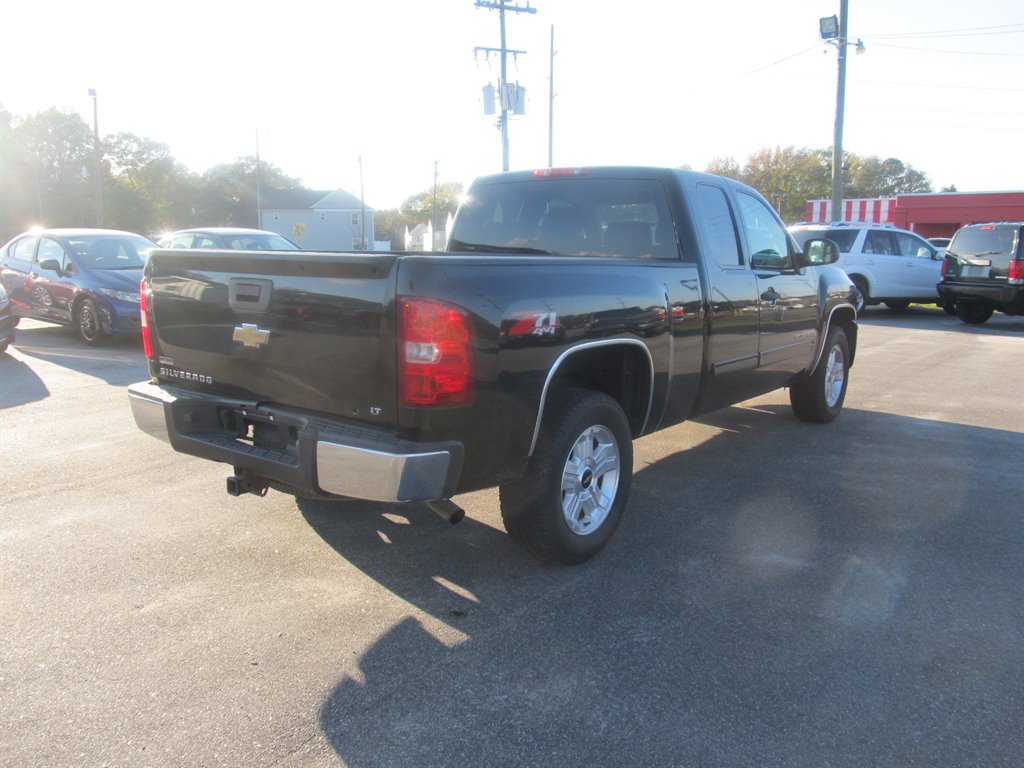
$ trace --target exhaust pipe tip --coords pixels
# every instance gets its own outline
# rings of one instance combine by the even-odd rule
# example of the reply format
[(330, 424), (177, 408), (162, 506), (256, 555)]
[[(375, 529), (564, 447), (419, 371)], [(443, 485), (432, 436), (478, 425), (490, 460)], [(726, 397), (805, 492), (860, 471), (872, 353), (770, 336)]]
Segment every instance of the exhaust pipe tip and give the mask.
[(427, 506), (450, 524), (454, 525), (462, 521), (465, 516), (465, 511), (449, 499), (434, 501), (427, 502)]

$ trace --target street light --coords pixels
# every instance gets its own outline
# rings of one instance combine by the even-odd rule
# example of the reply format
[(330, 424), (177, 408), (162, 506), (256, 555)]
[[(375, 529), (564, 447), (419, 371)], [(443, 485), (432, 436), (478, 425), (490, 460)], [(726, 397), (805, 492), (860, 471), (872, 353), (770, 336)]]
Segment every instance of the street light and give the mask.
[(98, 109), (97, 94), (96, 90), (89, 88), (88, 95), (93, 99), (94, 159), (95, 201), (96, 227), (103, 227), (102, 200), (102, 185), (101, 181), (102, 159), (102, 153), (100, 145), (98, 126)]
[[(852, 44), (847, 42), (848, 14), (848, 0), (840, 0), (840, 16), (822, 17), (819, 21), (820, 35), (823, 40), (838, 47), (838, 74), (832, 162), (832, 220), (836, 221), (842, 219), (842, 148), (845, 94), (846, 68), (846, 47)], [(857, 55), (863, 54), (865, 48), (863, 42), (859, 39), (855, 45)]]

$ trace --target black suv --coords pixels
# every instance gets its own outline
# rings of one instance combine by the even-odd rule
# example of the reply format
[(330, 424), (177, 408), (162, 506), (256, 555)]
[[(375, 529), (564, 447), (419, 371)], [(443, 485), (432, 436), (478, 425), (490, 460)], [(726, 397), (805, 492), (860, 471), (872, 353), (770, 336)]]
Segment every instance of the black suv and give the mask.
[(956, 314), (966, 323), (979, 324), (986, 322), (996, 310), (1012, 315), (1024, 315), (1024, 222), (1002, 222), (968, 225), (957, 231), (947, 249), (947, 255), (942, 267), (942, 279), (937, 286), (942, 305), (949, 306), (955, 302)]

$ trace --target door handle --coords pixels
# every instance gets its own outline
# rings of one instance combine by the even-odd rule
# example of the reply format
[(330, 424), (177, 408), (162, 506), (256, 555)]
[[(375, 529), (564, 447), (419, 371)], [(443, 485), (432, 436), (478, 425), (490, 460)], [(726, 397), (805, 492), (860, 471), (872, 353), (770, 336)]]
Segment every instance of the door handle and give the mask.
[(760, 295), (761, 300), (765, 302), (770, 306), (774, 306), (781, 297), (781, 294), (775, 291), (775, 289), (771, 287)]

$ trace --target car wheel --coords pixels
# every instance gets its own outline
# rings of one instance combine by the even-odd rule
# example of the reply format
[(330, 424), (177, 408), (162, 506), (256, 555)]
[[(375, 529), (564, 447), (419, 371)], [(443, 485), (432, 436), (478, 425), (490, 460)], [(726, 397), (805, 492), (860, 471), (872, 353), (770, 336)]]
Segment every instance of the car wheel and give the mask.
[(53, 305), (53, 300), (52, 296), (46, 287), (41, 285), (37, 285), (32, 288), (32, 301), (34, 306), (43, 309), (50, 309)]
[(95, 303), (92, 299), (84, 299), (79, 305), (75, 314), (75, 326), (78, 336), (84, 343), (94, 346), (102, 344), (106, 341), (107, 336), (103, 329), (99, 312)]
[(816, 423), (826, 423), (837, 417), (841, 411), (847, 389), (850, 358), (849, 343), (845, 332), (841, 327), (835, 326), (829, 330), (823, 353), (815, 369), (808, 378), (790, 387), (790, 397), (792, 409), (796, 417), (802, 421)]
[(957, 316), (957, 302), (952, 299), (948, 299), (941, 304), (942, 308), (946, 314), (953, 316)]
[(970, 324), (983, 324), (993, 315), (993, 308), (985, 304), (974, 302), (957, 302), (956, 308), (956, 312), (959, 318), (964, 322)]
[(897, 312), (905, 312), (909, 307), (911, 302), (899, 300), (900, 301), (884, 301), (885, 305), (890, 309)]
[(609, 396), (592, 390), (566, 389), (553, 396), (547, 409), (537, 449), (523, 477), (500, 486), (499, 495), (502, 518), (507, 532), (536, 557), (566, 564), (583, 562), (598, 553), (609, 541), (621, 519), (631, 485), (633, 449), (629, 423), (620, 405)]
[(868, 301), (869, 293), (866, 281), (859, 276), (851, 278), (856, 288), (855, 307), (855, 311), (859, 314), (863, 311)]

